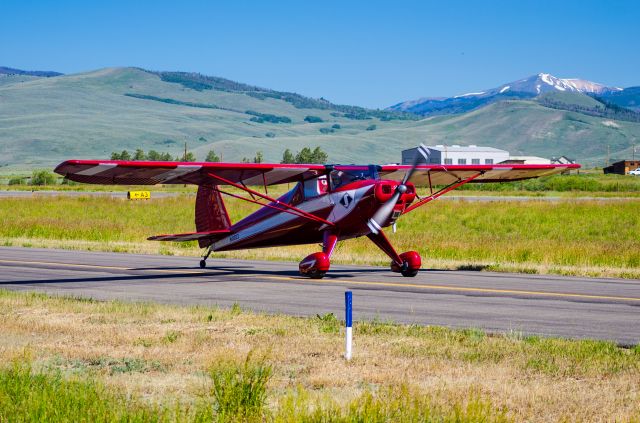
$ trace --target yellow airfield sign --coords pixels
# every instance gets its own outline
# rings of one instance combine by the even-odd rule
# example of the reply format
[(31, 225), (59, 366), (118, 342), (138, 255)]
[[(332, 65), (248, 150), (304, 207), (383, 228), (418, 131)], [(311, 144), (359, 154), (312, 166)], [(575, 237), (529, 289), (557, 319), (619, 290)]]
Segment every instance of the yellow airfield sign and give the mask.
[(128, 199), (133, 200), (146, 199), (150, 199), (151, 195), (150, 191), (128, 191), (127, 196)]

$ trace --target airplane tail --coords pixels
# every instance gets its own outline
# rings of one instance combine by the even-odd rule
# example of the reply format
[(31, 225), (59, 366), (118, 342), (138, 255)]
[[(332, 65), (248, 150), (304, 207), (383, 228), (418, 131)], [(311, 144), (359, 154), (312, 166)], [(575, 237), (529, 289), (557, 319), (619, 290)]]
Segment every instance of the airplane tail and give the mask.
[[(221, 194), (215, 186), (206, 186), (202, 185), (198, 187), (195, 209), (195, 220), (196, 230), (198, 233), (209, 232), (228, 232), (231, 226), (231, 222), (229, 217)], [(214, 241), (209, 238), (197, 239), (201, 249), (207, 247)]]

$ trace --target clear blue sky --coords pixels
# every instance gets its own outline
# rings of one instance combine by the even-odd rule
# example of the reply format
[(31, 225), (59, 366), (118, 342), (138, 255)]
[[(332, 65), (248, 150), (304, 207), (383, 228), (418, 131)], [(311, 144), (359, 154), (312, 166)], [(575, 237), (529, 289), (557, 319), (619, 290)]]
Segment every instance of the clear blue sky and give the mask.
[(195, 71), (270, 88), (297, 92), (314, 97), (322, 96), (334, 102), (382, 108), (400, 101), (426, 96), (447, 96), (488, 88), (543, 71), (562, 77), (578, 77), (618, 86), (640, 85), (640, 1), (319, 1), (102, 1), (50, 1), (2, 0), (0, 8), (0, 65), (33, 70), (53, 70), (70, 73), (111, 66), (135, 66), (156, 70)]

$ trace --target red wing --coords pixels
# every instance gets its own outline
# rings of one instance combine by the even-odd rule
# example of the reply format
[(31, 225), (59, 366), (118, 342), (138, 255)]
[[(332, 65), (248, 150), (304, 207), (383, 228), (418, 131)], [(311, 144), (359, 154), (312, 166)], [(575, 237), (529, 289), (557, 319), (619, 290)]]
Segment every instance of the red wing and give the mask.
[(220, 179), (212, 177), (212, 174), (234, 183), (249, 185), (273, 185), (299, 181), (328, 173), (325, 165), (309, 164), (273, 164), (231, 163), (159, 162), (129, 161), (120, 161), (70, 160), (62, 163), (56, 167), (55, 172), (62, 175), (71, 180), (84, 183), (114, 185), (192, 184), (199, 185), (225, 185)]
[[(495, 164), (497, 165), (419, 165), (410, 179), (412, 183), (423, 186), (436, 185), (447, 185), (476, 175), (480, 172), (484, 172), (470, 183), (491, 182), (500, 182), (513, 181), (546, 176), (563, 172), (567, 170), (580, 168), (580, 164), (552, 165)], [(382, 165), (379, 174), (382, 179), (402, 180), (405, 174), (412, 166), (406, 165)]]
[(148, 238), (148, 240), (157, 241), (173, 241), (180, 242), (184, 241), (205, 240), (214, 240), (219, 239), (231, 232), (231, 231), (227, 229), (225, 230), (220, 230), (204, 232), (200, 232), (177, 234), (158, 235), (154, 236)]

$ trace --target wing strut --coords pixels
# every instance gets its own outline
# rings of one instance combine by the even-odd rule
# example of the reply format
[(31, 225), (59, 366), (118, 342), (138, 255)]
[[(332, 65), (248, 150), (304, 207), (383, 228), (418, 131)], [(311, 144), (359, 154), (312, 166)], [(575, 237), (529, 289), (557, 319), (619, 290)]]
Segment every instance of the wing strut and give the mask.
[(233, 182), (220, 176), (210, 173), (207, 175), (248, 193), (254, 198), (256, 196), (275, 204), (266, 204), (227, 192), (223, 191), (219, 192), (239, 199), (257, 204), (295, 215), (300, 217), (304, 217), (310, 220), (326, 224), (330, 226), (335, 226), (335, 223), (329, 221), (291, 205), (282, 202), (265, 194), (263, 194), (250, 188), (243, 184), (241, 185)]
[(430, 183), (430, 188), (432, 193), (431, 195), (422, 199), (418, 202), (412, 205), (403, 211), (403, 215), (411, 211), (416, 208), (421, 206), (445, 194), (450, 191), (455, 189), (471, 181), (485, 173), (482, 171), (465, 179), (459, 180), (448, 185), (434, 193)]

